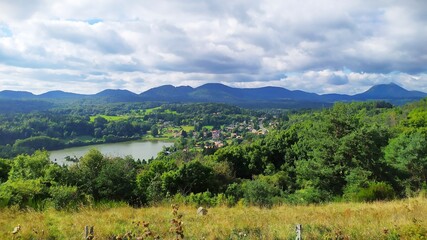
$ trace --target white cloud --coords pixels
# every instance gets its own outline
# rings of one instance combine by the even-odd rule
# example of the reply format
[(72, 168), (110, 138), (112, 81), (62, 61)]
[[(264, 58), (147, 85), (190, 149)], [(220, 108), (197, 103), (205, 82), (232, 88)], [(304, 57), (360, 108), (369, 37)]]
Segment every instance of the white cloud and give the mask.
[(91, 93), (108, 88), (125, 88), (138, 93), (153, 87), (165, 84), (198, 86), (208, 82), (221, 82), (232, 86), (249, 87), (272, 85), (321, 93), (357, 93), (379, 83), (396, 82), (407, 88), (427, 91), (427, 44), (427, 17), (424, 12), (427, 7), (425, 1), (412, 0), (404, 1), (369, 1), (365, 0), (349, 1), (318, 0), (300, 1), (288, 0), (240, 1), (222, 2), (205, 0), (179, 1), (145, 1), (131, 0), (123, 2), (108, 0), (78, 1), (68, 0), (51, 2), (40, 0), (28, 1), (18, 0), (14, 1), (0, 1), (2, 12), (0, 19), (0, 90), (11, 89), (39, 92), (57, 89), (85, 93)]

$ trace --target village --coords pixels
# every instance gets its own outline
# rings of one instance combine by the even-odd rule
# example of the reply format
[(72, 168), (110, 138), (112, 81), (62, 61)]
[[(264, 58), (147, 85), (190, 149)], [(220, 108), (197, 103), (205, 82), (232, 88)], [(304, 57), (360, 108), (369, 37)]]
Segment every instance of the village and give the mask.
[(268, 133), (270, 129), (274, 129), (278, 123), (274, 120), (269, 122), (267, 127), (264, 126), (266, 118), (262, 117), (257, 119), (240, 122), (236, 122), (226, 125), (220, 126), (217, 130), (212, 126), (204, 126), (198, 132), (194, 126), (175, 126), (171, 121), (165, 121), (159, 124), (159, 133), (161, 133), (163, 137), (167, 136), (173, 139), (186, 138), (190, 139), (194, 147), (207, 150), (214, 150), (234, 143), (238, 143), (242, 142), (246, 135), (250, 134), (257, 135), (264, 135)]

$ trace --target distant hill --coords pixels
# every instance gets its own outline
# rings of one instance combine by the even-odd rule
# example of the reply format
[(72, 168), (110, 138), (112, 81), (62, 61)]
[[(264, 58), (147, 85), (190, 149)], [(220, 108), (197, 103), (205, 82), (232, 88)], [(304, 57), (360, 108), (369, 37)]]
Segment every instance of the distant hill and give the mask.
[(127, 90), (113, 89), (107, 89), (93, 95), (90, 95), (90, 98), (93, 99), (104, 100), (108, 102), (130, 102), (139, 101), (139, 96), (136, 94), (132, 92)]
[(33, 98), (37, 95), (32, 94), (34, 93), (23, 91), (19, 91), (5, 90), (0, 92), (0, 98), (15, 99), (26, 99)]
[(187, 100), (188, 98), (188, 94), (194, 90), (192, 87), (186, 86), (181, 86), (177, 87), (170, 85), (164, 85), (159, 87), (153, 88), (139, 95), (145, 100), (158, 101), (163, 100), (174, 101), (178, 101)]
[(128, 90), (108, 89), (95, 94), (89, 95), (78, 94), (60, 91), (52, 91), (39, 95), (35, 95), (29, 92), (4, 90), (0, 92), (0, 99), (7, 100), (43, 100), (55, 103), (73, 102), (80, 101), (95, 103), (126, 102), (141, 102), (145, 101), (168, 102), (178, 102), (182, 103), (189, 102), (216, 102), (232, 104), (246, 107), (267, 108), (310, 108), (327, 107), (338, 101), (353, 101), (382, 100), (390, 102), (394, 104), (401, 104), (427, 97), (426, 93), (418, 91), (409, 91), (394, 83), (376, 85), (364, 92), (356, 95), (334, 94), (325, 94), (321, 95), (297, 90), (289, 90), (285, 88), (277, 87), (245, 88), (235, 88), (217, 83), (210, 83), (195, 88), (188, 86), (181, 86), (177, 87), (170, 85), (166, 85), (154, 88), (139, 94), (136, 94)]
[(356, 100), (375, 100), (386, 99), (384, 100), (391, 99), (418, 99), (426, 97), (427, 95), (426, 93), (418, 91), (409, 91), (394, 83), (384, 84), (376, 85), (372, 87), (368, 90), (366, 92), (354, 95), (352, 98)]
[(55, 91), (50, 91), (39, 95), (40, 98), (57, 99), (78, 99), (86, 96), (87, 95), (73, 93), (57, 90)]
[(209, 83), (196, 88), (192, 91), (189, 95), (192, 99), (204, 101), (215, 102), (234, 102), (244, 97), (240, 94), (239, 94), (241, 89), (235, 88), (230, 87), (222, 84), (214, 83)]

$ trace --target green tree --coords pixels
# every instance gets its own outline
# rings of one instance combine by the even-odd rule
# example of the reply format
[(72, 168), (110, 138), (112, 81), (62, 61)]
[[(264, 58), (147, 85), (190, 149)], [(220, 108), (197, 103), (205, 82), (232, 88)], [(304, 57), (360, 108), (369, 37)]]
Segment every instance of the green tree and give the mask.
[(389, 145), (385, 149), (385, 159), (392, 167), (396, 169), (398, 174), (396, 176), (401, 183), (407, 190), (409, 195), (412, 192), (417, 191), (427, 184), (427, 136), (426, 132), (418, 131), (414, 131), (412, 132), (406, 132), (391, 140)]
[(166, 175), (162, 176), (164, 183), (165, 189), (172, 194), (179, 192), (184, 194), (204, 192), (208, 190), (216, 190), (217, 186), (214, 185), (214, 173), (213, 169), (209, 167), (204, 165), (198, 161), (191, 161), (191, 162), (184, 164), (176, 171), (172, 171), (167, 173)]
[(99, 116), (95, 118), (94, 119), (94, 126), (95, 128), (99, 128), (103, 129), (106, 125), (108, 122), (109, 121), (104, 118), (100, 116)]
[(135, 161), (131, 158), (113, 158), (105, 160), (105, 165), (103, 166), (95, 180), (95, 186), (99, 195), (99, 199), (120, 200), (124, 200), (129, 202), (133, 199), (135, 195), (134, 191), (136, 187), (136, 165)]
[[(174, 161), (166, 159), (159, 159), (150, 161), (137, 175), (136, 178), (136, 188), (142, 205), (150, 201), (162, 199), (165, 194), (163, 191), (166, 191), (165, 185), (171, 187), (175, 180), (174, 177), (171, 181), (171, 176), (167, 175), (168, 171), (175, 172), (177, 167)], [(160, 177), (161, 187), (159, 187), (159, 175)], [(177, 188), (173, 188), (175, 193)], [(154, 192), (158, 190), (160, 192)]]
[(151, 128), (151, 135), (155, 137), (159, 135), (159, 131), (157, 126), (155, 125), (154, 124)]
[(158, 203), (166, 197), (166, 195), (162, 179), (160, 175), (158, 174), (156, 174), (150, 181), (147, 188), (147, 200), (152, 203)]
[(0, 184), (7, 181), (8, 180), (9, 172), (11, 169), (11, 161), (7, 159), (1, 159), (0, 157)]
[(219, 150), (215, 152), (214, 157), (217, 161), (221, 162), (224, 161), (230, 163), (232, 167), (234, 174), (239, 178), (245, 178), (249, 179), (252, 177), (253, 173), (250, 168), (256, 166), (254, 165), (250, 165), (249, 159), (246, 157), (246, 153), (244, 148), (243, 147), (234, 145), (228, 147), (217, 149)]
[(90, 149), (88, 153), (85, 154), (79, 162), (74, 165), (70, 166), (70, 184), (73, 185), (78, 186), (81, 191), (92, 196), (97, 200), (100, 199), (100, 193), (97, 187), (97, 179), (104, 167), (107, 163), (107, 160), (98, 149)]
[(37, 151), (32, 155), (20, 155), (13, 160), (11, 169), (9, 173), (9, 179), (13, 181), (23, 179), (27, 180), (31, 179), (35, 179), (44, 178), (47, 170), (50, 164), (52, 164), (49, 158), (49, 155), (47, 151)]

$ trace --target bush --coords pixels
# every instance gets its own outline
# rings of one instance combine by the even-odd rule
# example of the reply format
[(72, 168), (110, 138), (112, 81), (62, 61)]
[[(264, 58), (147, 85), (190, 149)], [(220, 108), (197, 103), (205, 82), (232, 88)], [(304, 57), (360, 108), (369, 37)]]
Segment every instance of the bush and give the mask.
[(253, 180), (251, 181), (247, 181), (244, 185), (244, 193), (243, 193), (245, 201), (250, 204), (262, 207), (270, 207), (274, 204), (273, 198), (279, 196), (281, 192), (280, 191), (279, 189), (268, 183), (263, 181), (257, 180)]
[(389, 184), (382, 182), (374, 182), (369, 184), (370, 185), (366, 188), (362, 188), (355, 196), (354, 200), (359, 201), (366, 201), (370, 202), (373, 201), (386, 200), (390, 200), (394, 198), (395, 197), (395, 193), (393, 189)]
[(55, 209), (59, 210), (62, 209), (69, 207), (76, 207), (80, 201), (80, 197), (79, 196), (77, 187), (73, 186), (53, 186), (49, 188), (49, 193), (51, 197), (51, 200), (54, 205)]
[(163, 187), (163, 183), (161, 178), (162, 177), (157, 174), (156, 176), (149, 181), (149, 184), (146, 190), (147, 198), (148, 201), (152, 203), (156, 203), (160, 202), (165, 198), (166, 194)]
[(210, 206), (208, 207), (215, 206), (216, 204), (216, 198), (211, 192), (207, 191), (206, 192), (200, 193), (195, 193), (197, 194), (192, 193), (187, 197), (188, 201), (188, 203), (193, 204), (194, 204), (197, 206)]
[(233, 184), (229, 184), (225, 192), (225, 193), (227, 200), (227, 205), (233, 206), (233, 205), (237, 204), (238, 201), (243, 198), (243, 194), (244, 192), (242, 187), (243, 186), (237, 183), (231, 183)]
[(183, 194), (204, 192), (210, 190), (215, 190), (219, 187), (215, 185), (215, 178), (213, 170), (211, 167), (203, 165), (201, 162), (196, 161), (192, 161), (185, 164), (181, 166), (178, 170), (166, 172), (162, 174), (163, 188), (170, 194), (175, 194), (179, 192)]
[(24, 180), (8, 181), (5, 183), (0, 185), (0, 206), (3, 207), (8, 206), (17, 205), (21, 208), (31, 205), (38, 200), (43, 199), (44, 191), (44, 187), (39, 179), (35, 180)]
[(319, 203), (324, 202), (330, 199), (331, 198), (330, 194), (325, 191), (312, 187), (306, 187), (308, 188), (301, 189), (296, 191), (295, 193), (288, 196), (287, 199), (288, 202), (294, 204), (304, 204)]

